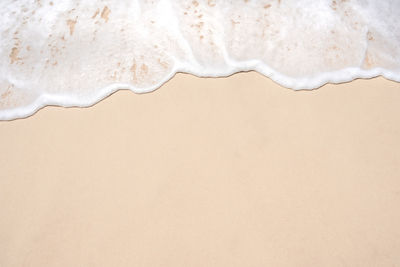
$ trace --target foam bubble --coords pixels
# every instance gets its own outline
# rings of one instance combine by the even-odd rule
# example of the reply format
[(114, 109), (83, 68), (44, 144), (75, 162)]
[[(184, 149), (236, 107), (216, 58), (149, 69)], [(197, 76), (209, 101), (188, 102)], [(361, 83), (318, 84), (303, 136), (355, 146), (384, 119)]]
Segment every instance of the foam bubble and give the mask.
[(400, 80), (400, 1), (394, 0), (236, 0), (196, 0), (192, 1), (176, 0), (128, 0), (124, 1), (106, 0), (56, 0), (1, 0), (0, 7), (2, 14), (0, 18), (0, 119), (5, 120), (29, 116), (44, 105), (77, 106), (88, 106), (94, 104), (118, 89), (126, 88), (138, 93), (153, 91), (178, 72), (187, 72), (198, 76), (219, 77), (242, 71), (255, 70), (284, 86), (295, 89), (314, 89), (326, 83), (338, 83), (360, 78), (368, 78), (381, 75), (396, 82)]

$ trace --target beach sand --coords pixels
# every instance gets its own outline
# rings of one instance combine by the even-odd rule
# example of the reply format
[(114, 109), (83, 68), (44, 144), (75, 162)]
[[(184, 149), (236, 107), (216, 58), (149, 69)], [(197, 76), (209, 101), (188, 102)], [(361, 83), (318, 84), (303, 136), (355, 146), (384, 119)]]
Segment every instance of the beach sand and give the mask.
[(27, 119), (0, 123), (0, 266), (175, 266), (400, 266), (400, 84), (383, 79), (359, 80), (339, 85), (327, 85), (312, 91), (291, 91), (254, 72), (237, 74), (227, 78), (200, 78), (180, 73), (154, 93), (138, 95), (128, 91), (119, 91), (91, 108), (71, 108), (47, 107)]

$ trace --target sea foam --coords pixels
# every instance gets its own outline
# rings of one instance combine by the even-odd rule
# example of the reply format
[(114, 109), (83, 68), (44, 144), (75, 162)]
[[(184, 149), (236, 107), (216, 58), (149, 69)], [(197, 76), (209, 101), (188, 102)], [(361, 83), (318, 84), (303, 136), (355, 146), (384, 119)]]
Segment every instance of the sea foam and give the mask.
[(214, 77), (227, 76), (237, 72), (254, 70), (291, 89), (313, 89), (328, 83), (338, 83), (350, 81), (357, 78), (369, 78), (381, 75), (393, 81), (400, 82), (400, 1), (396, 0), (192, 0), (83, 0), (1, 0), (0, 30), (1, 34), (0, 59), (0, 119), (5, 120), (27, 117), (45, 105), (74, 106), (90, 106), (119, 89), (129, 89), (137, 93), (149, 92), (159, 87), (178, 72), (190, 73), (202, 77)]

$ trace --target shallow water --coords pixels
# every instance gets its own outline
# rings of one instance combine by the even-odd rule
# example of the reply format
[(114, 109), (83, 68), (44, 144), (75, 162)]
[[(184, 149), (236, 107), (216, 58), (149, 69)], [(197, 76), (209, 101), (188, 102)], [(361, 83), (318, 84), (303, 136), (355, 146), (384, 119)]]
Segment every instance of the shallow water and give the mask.
[(295, 89), (315, 89), (327, 83), (340, 83), (359, 78), (368, 78), (381, 75), (393, 81), (400, 82), (400, 20), (397, 15), (400, 11), (400, 2), (395, 0), (329, 0), (313, 1), (309, 0), (231, 1), (206, 0), (202, 1), (165, 0), (143, 1), (85, 1), (63, 0), (59, 1), (5, 0), (0, 2), (0, 31), (1, 35), (0, 58), (0, 119), (5, 120), (27, 117), (45, 105), (76, 106), (90, 106), (119, 89), (126, 88), (138, 93), (149, 92), (158, 88), (178, 72), (185, 72), (199, 76), (214, 77), (225, 76), (242, 71), (255, 70), (284, 86)]

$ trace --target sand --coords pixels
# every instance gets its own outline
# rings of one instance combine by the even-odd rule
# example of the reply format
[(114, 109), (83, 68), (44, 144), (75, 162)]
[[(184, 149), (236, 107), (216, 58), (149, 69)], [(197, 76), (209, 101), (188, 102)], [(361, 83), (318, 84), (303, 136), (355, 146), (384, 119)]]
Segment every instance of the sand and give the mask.
[(361, 80), (339, 85), (328, 85), (313, 91), (293, 91), (279, 86), (258, 73), (240, 73), (229, 78), (207, 79), (179, 74), (157, 91), (138, 96), (128, 91), (120, 91), (93, 107), (84, 109), (49, 107), (26, 119), (0, 123), (0, 212), (0, 266), (256, 266), (400, 266), (400, 84), (381, 79)]

